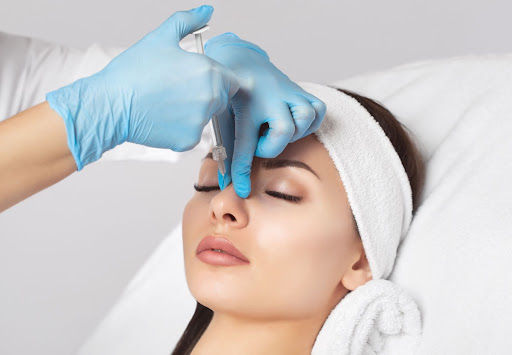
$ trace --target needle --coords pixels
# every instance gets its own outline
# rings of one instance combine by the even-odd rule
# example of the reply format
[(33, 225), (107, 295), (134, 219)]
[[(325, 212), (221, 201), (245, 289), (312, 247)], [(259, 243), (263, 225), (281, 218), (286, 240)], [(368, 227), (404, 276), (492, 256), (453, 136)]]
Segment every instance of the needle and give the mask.
[[(224, 146), (223, 145), (221, 131), (218, 119), (216, 115), (213, 115), (210, 121), (210, 125), (213, 142), (213, 149), (212, 153), (213, 159), (218, 163), (218, 169), (222, 176), (223, 182), (224, 185), (224, 177), (226, 172), (225, 167), (225, 159), (227, 158), (227, 154)], [(208, 30), (210, 26), (206, 25), (194, 32), (197, 50), (197, 52), (204, 55), (204, 51), (202, 37), (202, 33)]]

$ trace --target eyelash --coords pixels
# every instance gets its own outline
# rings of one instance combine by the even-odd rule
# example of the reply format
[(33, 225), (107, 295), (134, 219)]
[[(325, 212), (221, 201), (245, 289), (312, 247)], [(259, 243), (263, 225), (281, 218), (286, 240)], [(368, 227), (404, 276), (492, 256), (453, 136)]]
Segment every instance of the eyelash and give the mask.
[(215, 190), (220, 190), (220, 187), (218, 186), (207, 186), (194, 184), (194, 189), (199, 192), (209, 192)]
[[(279, 198), (293, 203), (297, 203), (301, 201), (302, 197), (290, 195), (275, 191), (266, 191), (267, 194), (273, 197)], [(220, 190), (220, 186), (205, 186), (194, 184), (194, 189), (199, 192), (209, 192), (215, 190)]]
[(286, 200), (287, 201), (294, 203), (299, 203), (302, 199), (302, 197), (290, 195), (275, 191), (266, 191), (267, 194), (274, 197)]

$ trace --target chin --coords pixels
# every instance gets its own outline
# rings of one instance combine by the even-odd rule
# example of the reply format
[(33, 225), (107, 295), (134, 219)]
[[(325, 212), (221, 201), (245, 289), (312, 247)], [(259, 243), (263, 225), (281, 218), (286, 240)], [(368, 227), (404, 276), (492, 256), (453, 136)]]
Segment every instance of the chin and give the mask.
[(203, 305), (213, 310), (223, 308), (227, 305), (234, 306), (239, 302), (247, 298), (247, 295), (243, 294), (244, 287), (240, 278), (247, 277), (242, 275), (235, 275), (240, 272), (233, 273), (233, 268), (229, 267), (213, 267), (204, 263), (199, 260), (188, 260), (185, 264), (186, 278), (189, 291), (196, 300)]
[(224, 284), (210, 280), (201, 283), (191, 282), (187, 280), (191, 294), (199, 303), (215, 312), (228, 313), (238, 313), (239, 309), (244, 309), (245, 305), (238, 304), (238, 302), (243, 302), (245, 296), (238, 294), (233, 294)]

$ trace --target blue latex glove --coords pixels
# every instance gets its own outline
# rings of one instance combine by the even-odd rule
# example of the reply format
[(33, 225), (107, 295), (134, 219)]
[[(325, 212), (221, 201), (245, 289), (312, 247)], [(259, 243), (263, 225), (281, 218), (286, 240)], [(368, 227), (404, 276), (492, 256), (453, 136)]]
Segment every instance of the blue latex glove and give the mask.
[(213, 12), (213, 7), (205, 5), (188, 11), (176, 12), (157, 28), (111, 61), (103, 70), (89, 77), (81, 79), (46, 96), (50, 105), (65, 121), (69, 147), (75, 159), (78, 170), (100, 158), (104, 152), (126, 141), (158, 148), (166, 148), (176, 151), (184, 151), (193, 148), (200, 140), (203, 129), (213, 115), (224, 112), (230, 99), (239, 88), (238, 80), (232, 71), (208, 57), (201, 54), (186, 52), (179, 47), (179, 40), (208, 23)]
[[(231, 33), (226, 33), (208, 40), (205, 46), (205, 54), (234, 71), (238, 77), (240, 84), (240, 89), (231, 100), (230, 112), (234, 117), (234, 138), (232, 159), (228, 149), (228, 158), (226, 162), (226, 175), (222, 188), (228, 185), (232, 180), (235, 191), (240, 197), (245, 198), (250, 194), (251, 188), (250, 175), (253, 157), (274, 158), (284, 150), (287, 144), (306, 136), (319, 128), (326, 111), (326, 105), (321, 100), (305, 91), (291, 80), (271, 63), (266, 52), (256, 45), (243, 40)], [(268, 122), (269, 127), (263, 135), (259, 138), (259, 127)], [(221, 185), (223, 180), (219, 173), (219, 182)]]

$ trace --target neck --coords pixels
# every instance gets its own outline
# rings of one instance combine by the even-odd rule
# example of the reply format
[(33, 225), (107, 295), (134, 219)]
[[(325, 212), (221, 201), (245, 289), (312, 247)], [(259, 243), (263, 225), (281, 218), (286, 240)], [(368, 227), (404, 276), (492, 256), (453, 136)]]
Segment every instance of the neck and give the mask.
[(317, 335), (326, 317), (308, 319), (279, 321), (263, 320), (253, 320), (243, 319), (220, 313), (214, 313), (212, 320), (194, 348), (191, 355), (221, 354), (227, 355), (242, 354), (283, 354), (310, 355)]

